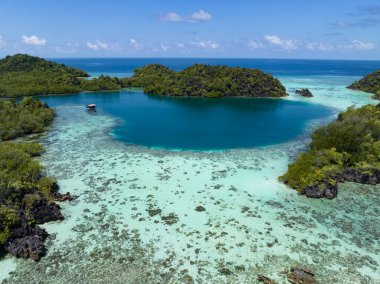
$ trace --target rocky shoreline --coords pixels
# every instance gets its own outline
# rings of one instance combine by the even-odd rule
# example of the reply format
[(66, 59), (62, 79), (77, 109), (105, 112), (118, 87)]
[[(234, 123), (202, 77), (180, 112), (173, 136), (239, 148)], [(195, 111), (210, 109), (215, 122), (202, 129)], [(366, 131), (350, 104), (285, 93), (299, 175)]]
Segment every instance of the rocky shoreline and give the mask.
[[(45, 197), (38, 193), (35, 193), (33, 197), (35, 199), (28, 211), (21, 209), (19, 210), (18, 214), (20, 221), (17, 225), (11, 228), (11, 237), (6, 242), (3, 247), (4, 251), (13, 255), (19, 258), (29, 258), (36, 261), (40, 260), (46, 253), (46, 247), (44, 242), (49, 235), (46, 230), (38, 226), (38, 224), (42, 224), (47, 222), (64, 220), (64, 218), (61, 212), (59, 204), (54, 202), (50, 202)], [(54, 201), (60, 202), (73, 200), (73, 197), (68, 193), (62, 194), (58, 192), (59, 186), (55, 182), (52, 194)]]
[(327, 180), (324, 181), (322, 186), (319, 184), (315, 186), (310, 186), (305, 189), (304, 193), (307, 197), (314, 198), (323, 198), (332, 199), (336, 197), (338, 193), (338, 182), (352, 182), (363, 184), (371, 185), (375, 185), (380, 183), (380, 170), (374, 170), (370, 173), (364, 173), (358, 169), (350, 168), (346, 170), (341, 174), (332, 178), (337, 181), (337, 182), (333, 184)]

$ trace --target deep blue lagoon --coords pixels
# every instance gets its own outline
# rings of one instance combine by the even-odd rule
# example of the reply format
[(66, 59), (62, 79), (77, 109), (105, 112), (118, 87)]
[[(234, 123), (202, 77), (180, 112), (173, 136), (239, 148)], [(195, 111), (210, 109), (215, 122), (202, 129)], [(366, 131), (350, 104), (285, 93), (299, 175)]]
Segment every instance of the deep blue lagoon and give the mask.
[(90, 93), (56, 97), (43, 97), (50, 106), (97, 104), (100, 112), (104, 112), (119, 119), (120, 123), (112, 131), (113, 137), (126, 143), (158, 148), (194, 150), (218, 150), (240, 148), (249, 148), (272, 145), (294, 140), (308, 134), (304, 131), (310, 122), (330, 117), (337, 113), (337, 109), (343, 109), (350, 105), (362, 104), (358, 98), (341, 86), (346, 86), (363, 75), (377, 69), (380, 65), (380, 61), (302, 60), (255, 59), (179, 58), (91, 58), (73, 59), (54, 59), (52, 60), (83, 69), (93, 76), (103, 74), (122, 77), (132, 76), (134, 69), (152, 63), (163, 64), (177, 71), (196, 63), (215, 65), (222, 65), (258, 68), (279, 78), (286, 87), (289, 94), (294, 94), (295, 88), (309, 87), (316, 96), (312, 99), (306, 100), (293, 96), (293, 99), (268, 99), (226, 98), (218, 99), (196, 98), (174, 98), (146, 95), (138, 91), (126, 91), (107, 93)]
[[(85, 113), (84, 105), (90, 103), (96, 103), (100, 110), (120, 119), (120, 124), (111, 131), (114, 137), (129, 144), (170, 149), (193, 150), (214, 150), (257, 147), (271, 145), (293, 140), (305, 132), (305, 127), (310, 121), (328, 116), (332, 112), (329, 108), (316, 104), (279, 99), (225, 98), (218, 99), (200, 98), (165, 97), (145, 94), (139, 91), (123, 91), (119, 92), (97, 93), (86, 93), (64, 96), (43, 98), (51, 107), (66, 105), (82, 105)], [(96, 113), (90, 113), (87, 115), (96, 115)]]

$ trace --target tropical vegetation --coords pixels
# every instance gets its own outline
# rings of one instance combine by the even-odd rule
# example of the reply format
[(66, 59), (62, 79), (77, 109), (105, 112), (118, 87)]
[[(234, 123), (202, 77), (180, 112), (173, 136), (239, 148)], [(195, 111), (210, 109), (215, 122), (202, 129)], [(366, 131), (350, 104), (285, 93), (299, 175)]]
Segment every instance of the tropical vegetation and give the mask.
[(116, 78), (112, 78), (108, 76), (102, 76), (98, 78), (88, 79), (89, 75), (84, 71), (46, 60), (41, 58), (23, 54), (17, 54), (12, 56), (8, 56), (0, 60), (0, 96), (7, 97), (14, 97), (40, 95), (55, 94), (64, 94), (85, 91), (118, 90), (122, 88), (120, 81)]
[(0, 101), (0, 140), (9, 140), (29, 134), (42, 132), (46, 126), (47, 126), (54, 120), (54, 111), (45, 104), (38, 100), (28, 97), (18, 103), (14, 100), (6, 100)]
[[(0, 222), (0, 250), (6, 250), (11, 238), (15, 243), (17, 238), (28, 237), (28, 234), (35, 233), (35, 225), (42, 222), (61, 218), (58, 206), (54, 204), (53, 199), (57, 186), (54, 178), (46, 177), (43, 173), (43, 169), (41, 165), (34, 157), (40, 156), (44, 149), (40, 144), (32, 143), (18, 143), (5, 141), (32, 133), (41, 133), (54, 120), (54, 111), (37, 99), (25, 98), (21, 102), (17, 103), (13, 100), (0, 101)], [(29, 254), (35, 253), (32, 248), (26, 246), (17, 251), (24, 255), (15, 254), (18, 256), (33, 257)], [(55, 213), (50, 217), (47, 211)], [(36, 236), (38, 242), (44, 241)], [(44, 232), (40, 227), (37, 232)], [(35, 259), (38, 259), (39, 255), (34, 255)], [(50, 206), (49, 211), (44, 210)], [(28, 250), (30, 252), (25, 255)]]
[(259, 70), (238, 67), (218, 66), (214, 66), (199, 64), (195, 64), (184, 70), (179, 72), (174, 71), (163, 65), (157, 64), (152, 64), (139, 68), (135, 69), (133, 76), (130, 78), (123, 79), (124, 86), (133, 87), (142, 87), (145, 93), (151, 94), (171, 96), (200, 96), (213, 98), (224, 97), (282, 97), (287, 96), (284, 86), (270, 74), (266, 74)]
[(336, 196), (338, 182), (347, 181), (352, 181), (373, 184), (380, 182), (380, 104), (376, 106), (369, 105), (358, 108), (350, 108), (339, 115), (337, 120), (319, 128), (314, 131), (311, 136), (312, 140), (309, 150), (299, 155), (295, 162), (289, 165), (287, 173), (280, 177), (281, 181), (302, 193), (312, 197), (328, 197), (332, 198)]
[(374, 72), (365, 76), (361, 79), (355, 82), (348, 87), (348, 88), (356, 90), (360, 90), (365, 92), (372, 93), (374, 94), (373, 98), (376, 99), (380, 100), (380, 70), (378, 70)]

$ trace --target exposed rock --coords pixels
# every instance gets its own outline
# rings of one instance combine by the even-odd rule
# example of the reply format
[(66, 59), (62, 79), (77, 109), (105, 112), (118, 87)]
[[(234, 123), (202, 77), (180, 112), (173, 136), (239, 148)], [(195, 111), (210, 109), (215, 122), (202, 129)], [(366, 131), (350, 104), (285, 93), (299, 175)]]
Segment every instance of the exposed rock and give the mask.
[(342, 179), (346, 181), (368, 184), (374, 185), (380, 183), (380, 172), (379, 170), (375, 170), (366, 173), (357, 169), (353, 168), (350, 168), (345, 171), (342, 175)]
[(287, 278), (290, 283), (297, 284), (315, 284), (316, 282), (314, 275), (315, 276), (313, 272), (306, 268), (294, 267), (292, 267), (290, 271), (287, 275)]
[[(346, 182), (344, 181), (366, 184), (375, 185), (380, 183), (380, 171), (375, 169), (367, 172), (363, 172), (363, 170), (352, 168), (347, 168), (343, 173), (336, 176), (335, 175), (333, 179), (339, 182)], [(306, 188), (304, 192), (307, 197), (314, 198), (325, 198), (332, 199), (336, 197), (338, 192), (338, 184), (331, 184), (330, 182), (326, 181), (315, 186), (311, 186)]]
[(337, 184), (333, 185), (331, 183), (327, 183), (326, 181), (322, 189), (321, 185), (307, 187), (305, 190), (305, 194), (307, 197), (314, 198), (322, 198), (324, 197), (330, 199), (335, 198), (337, 195), (338, 188)]
[(268, 277), (264, 276), (265, 275), (259, 274), (257, 280), (260, 282), (262, 282), (266, 284), (276, 284), (278, 283)]
[(64, 193), (63, 194), (59, 192), (59, 185), (55, 182), (54, 182), (51, 189), (53, 197), (54, 197), (55, 201), (62, 202), (67, 201), (71, 201), (75, 198), (68, 192)]
[(37, 261), (45, 254), (46, 250), (44, 243), (44, 241), (48, 235), (46, 231), (40, 227), (36, 226), (29, 225), (25, 218), (22, 217), (20, 225), (12, 229), (12, 236), (7, 242), (5, 246), (5, 250), (11, 254), (15, 255), (17, 257), (30, 258)]
[(65, 219), (60, 211), (60, 206), (54, 202), (50, 203), (48, 201), (45, 197), (40, 197), (42, 198), (37, 199), (33, 202), (32, 206), (29, 212), (37, 224), (41, 224), (47, 222), (61, 220)]
[(308, 98), (313, 97), (313, 96), (310, 90), (306, 88), (302, 88), (304, 89), (298, 89), (294, 92), (297, 94), (299, 94), (304, 97)]
[(33, 260), (37, 261), (46, 253), (46, 249), (44, 244), (44, 240), (39, 236), (35, 235), (37, 236), (28, 236), (23, 238), (13, 239), (9, 241), (7, 246), (6, 247), (6, 251), (16, 256), (16, 257), (29, 258), (33, 259)]
[(69, 192), (62, 194), (58, 192), (57, 192), (53, 193), (53, 194), (55, 201), (62, 202), (67, 201), (71, 201), (75, 198), (72, 196), (71, 196)]

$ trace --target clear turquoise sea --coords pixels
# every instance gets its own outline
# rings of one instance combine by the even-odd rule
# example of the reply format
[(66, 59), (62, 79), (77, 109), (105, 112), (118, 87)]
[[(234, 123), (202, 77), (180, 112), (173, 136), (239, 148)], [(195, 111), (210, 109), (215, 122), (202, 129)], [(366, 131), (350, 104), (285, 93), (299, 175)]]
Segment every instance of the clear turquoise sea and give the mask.
[[(380, 61), (351, 61), (240, 59), (101, 59), (53, 59), (85, 70), (95, 77), (101, 74), (130, 76), (134, 68), (150, 63), (162, 63), (179, 71), (194, 63), (221, 64), (262, 69), (280, 78), (290, 96), (283, 99), (218, 99), (157, 97), (134, 90), (104, 93), (89, 93), (43, 98), (58, 114), (53, 126), (44, 136), (31, 138), (41, 142), (47, 150), (41, 159), (47, 174), (57, 177), (61, 190), (79, 196), (74, 202), (60, 204), (66, 220), (43, 225), (50, 234), (47, 254), (39, 263), (7, 256), (0, 260), (0, 282), (7, 283), (256, 283), (257, 274), (264, 274), (282, 283), (287, 283), (284, 270), (296, 265), (305, 265), (313, 270), (319, 283), (380, 283), (380, 186), (367, 186), (347, 183), (340, 186), (338, 198), (331, 200), (312, 200), (299, 195), (277, 181), (277, 177), (285, 172), (288, 164), (308, 143), (308, 136), (313, 128), (334, 119), (339, 112), (352, 105), (374, 104), (370, 94), (344, 88), (361, 76), (380, 68)], [(298, 88), (309, 88), (315, 96), (310, 100), (293, 93)], [(87, 112), (83, 105), (95, 102), (98, 106), (97, 112)], [(204, 211), (195, 210), (198, 206), (204, 207)]]

